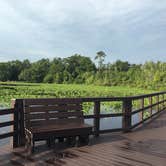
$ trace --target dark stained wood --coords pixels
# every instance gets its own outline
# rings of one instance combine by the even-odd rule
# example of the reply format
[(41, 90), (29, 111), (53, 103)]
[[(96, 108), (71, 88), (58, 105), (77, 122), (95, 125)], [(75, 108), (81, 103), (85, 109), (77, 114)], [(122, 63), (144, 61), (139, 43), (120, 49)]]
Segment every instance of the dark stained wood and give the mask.
[(10, 108), (12, 109), (4, 109), (0, 110), (0, 115), (2, 115), (13, 114), (14, 113), (14, 109)]
[[(163, 93), (162, 95), (162, 101), (166, 100), (165, 99), (165, 97)], [(163, 102), (162, 104), (162, 108), (164, 108), (165, 107), (165, 103)]]
[[(14, 114), (14, 109), (12, 108), (8, 109), (6, 109), (0, 110), (0, 115), (3, 115), (1, 116), (5, 115)], [(14, 120), (9, 120), (11, 121), (1, 122), (0, 123), (0, 129), (3, 127), (12, 126), (16, 123), (15, 122)], [(0, 139), (2, 139), (10, 137), (15, 135), (15, 131), (11, 131), (9, 132), (5, 132), (7, 133), (0, 134)]]
[(94, 132), (96, 137), (99, 136), (100, 124), (100, 101), (96, 101), (94, 104), (94, 118), (95, 116), (94, 121)]
[(74, 117), (79, 118), (83, 117), (83, 112), (81, 111), (76, 112), (72, 111), (73, 112), (57, 112), (53, 113), (55, 112), (50, 113), (50, 111), (48, 116), (50, 117), (48, 118), (65, 118)]
[(50, 124), (51, 125), (57, 125), (55, 126), (61, 125), (65, 125), (69, 123), (74, 123), (76, 126), (76, 124), (78, 125), (84, 122), (83, 119), (84, 118), (64, 118), (66, 119), (61, 118), (59, 119), (49, 119), (48, 121), (44, 119), (37, 119), (33, 121), (30, 121), (29, 127), (30, 129), (34, 127), (34, 126), (38, 126), (41, 127), (39, 126), (45, 127), (46, 125), (49, 131)]
[(15, 121), (18, 123), (18, 127), (17, 125), (19, 132), (19, 146), (24, 146), (25, 142), (25, 137), (24, 122), (24, 117), (23, 104), (23, 100), (21, 99), (16, 99), (15, 102), (15, 106), (16, 118), (19, 118)]
[[(142, 98), (141, 101), (141, 107), (144, 111), (144, 98)], [(141, 121), (142, 121), (144, 116), (144, 112), (142, 110), (141, 115)]]
[(137, 100), (143, 98), (147, 98), (153, 96), (151, 97), (160, 95), (165, 94), (166, 94), (166, 91), (162, 91), (164, 92), (159, 92), (155, 93), (147, 94), (134, 96), (124, 97), (124, 99), (129, 98), (127, 99)]
[(19, 141), (20, 137), (19, 128), (19, 113), (17, 107), (18, 109), (16, 102), (12, 101), (13, 106), (14, 110), (14, 125), (13, 129), (15, 132), (13, 138), (13, 148), (15, 148), (19, 146), (20, 145)]
[[(25, 114), (25, 120), (26, 120), (32, 119), (31, 120), (35, 119), (33, 120), (38, 119), (42, 119), (49, 120), (51, 118), (61, 118), (76, 117), (81, 117), (83, 116), (83, 112), (81, 111), (76, 112), (72, 111), (73, 112), (43, 112), (35, 113)], [(46, 117), (47, 115), (47, 119)]]
[[(158, 102), (159, 103), (159, 96), (160, 95), (156, 96), (157, 104)], [(157, 112), (160, 110), (159, 105), (159, 104), (158, 103), (157, 107)]]
[(13, 136), (14, 134), (14, 132), (7, 132), (9, 133), (5, 133), (0, 135), (0, 139), (2, 139)]
[[(149, 97), (149, 102), (150, 106), (152, 106), (152, 97), (153, 96)], [(152, 114), (153, 107), (151, 107), (150, 107), (150, 117)], [(159, 101), (158, 100), (158, 102), (159, 102)]]
[[(31, 130), (34, 134), (39, 133), (40, 133), (44, 134), (46, 138), (49, 136), (45, 135), (45, 133), (47, 133), (51, 135), (55, 134), (54, 133), (54, 132), (58, 135), (60, 133), (66, 136), (67, 136), (66, 133), (68, 131), (72, 132), (73, 131), (74, 131), (74, 135), (76, 134), (75, 131), (77, 128), (79, 133), (79, 130), (82, 130), (82, 128), (86, 128), (85, 129), (90, 127), (89, 125), (82, 123), (83, 124), (76, 123), (78, 122), (72, 123), (68, 123), (67, 121), (68, 125), (65, 125), (67, 124), (63, 122), (63, 124), (51, 124), (47, 126), (45, 125), (46, 126), (39, 125), (41, 126), (34, 126)], [(77, 133), (78, 135), (80, 134), (78, 133)]]
[(74, 111), (78, 110), (78, 111), (82, 109), (82, 105), (77, 103), (76, 104), (68, 105), (70, 104), (66, 105), (51, 105), (45, 106), (47, 105), (42, 106), (40, 105), (36, 105), (32, 107), (33, 106), (25, 107), (24, 110), (25, 112), (29, 112), (27, 111), (34, 112), (39, 112), (54, 111), (58, 111), (56, 112), (63, 111), (69, 111), (76, 110)]
[(70, 104), (77, 104), (82, 102), (83, 101), (79, 98), (46, 98), (42, 99), (24, 99), (24, 104), (26, 108), (26, 106), (35, 105), (42, 106), (55, 105), (56, 103), (61, 104), (67, 103)]
[(143, 98), (146, 98), (151, 96), (155, 96), (159, 95), (166, 94), (166, 91), (162, 91), (164, 92), (151, 93), (151, 94), (138, 95), (134, 96), (120, 97), (99, 97), (93, 98), (95, 97), (89, 98), (81, 98), (82, 102), (89, 102), (102, 101), (100, 102), (109, 101), (122, 101), (127, 99), (136, 100)]
[[(27, 99), (23, 100), (24, 105), (23, 106), (24, 111), (25, 127), (25, 132), (27, 140), (25, 145), (30, 147), (34, 146), (34, 142), (40, 140), (47, 140), (48, 144), (50, 144), (50, 139), (61, 137), (80, 136), (80, 137), (84, 136), (88, 137), (92, 130), (92, 126), (88, 125), (85, 124), (84, 121), (82, 109), (82, 104), (81, 100), (71, 99), (72, 100), (62, 99), (63, 100), (57, 99), (36, 99), (38, 100), (32, 99)], [(41, 105), (43, 102), (44, 106)], [(33, 146), (32, 144), (33, 141)]]
[(45, 119), (46, 120), (47, 113), (45, 112), (40, 113), (36, 114), (38, 113), (33, 114), (31, 113), (26, 113), (24, 117), (26, 122), (26, 119), (29, 124), (31, 119), (32, 120), (35, 119), (33, 120), (40, 119)]
[(123, 113), (123, 118), (122, 123), (124, 133), (125, 132), (129, 132), (131, 128), (131, 120), (132, 106), (132, 100), (128, 99), (126, 100), (124, 100), (123, 103), (123, 111), (122, 109)]
[(99, 117), (101, 118), (114, 117), (122, 117), (123, 115), (123, 113), (113, 113), (109, 114), (100, 114)]
[(8, 122), (4, 122), (0, 123), (0, 127), (4, 127), (14, 125), (14, 121), (6, 121)]

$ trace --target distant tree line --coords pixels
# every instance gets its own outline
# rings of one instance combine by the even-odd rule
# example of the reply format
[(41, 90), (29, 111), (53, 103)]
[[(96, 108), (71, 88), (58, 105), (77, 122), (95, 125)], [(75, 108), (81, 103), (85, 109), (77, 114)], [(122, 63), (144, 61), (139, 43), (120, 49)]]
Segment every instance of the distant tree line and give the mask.
[(36, 62), (30, 62), (29, 60), (19, 61), (19, 60), (0, 63), (0, 81), (20, 81), (38, 83), (44, 82), (45, 83), (57, 83), (61, 84), (62, 83), (69, 84), (73, 83), (80, 84), (92, 84), (113, 86), (120, 85), (128, 85), (156, 89), (161, 86), (166, 85), (166, 62), (154, 62), (150, 61), (143, 64), (131, 64), (128, 62), (118, 60), (112, 64), (110, 63), (105, 64), (104, 61), (105, 56), (106, 56), (104, 52), (100, 51), (95, 58), (98, 62), (98, 66), (88, 57), (83, 56), (76, 54), (70, 57), (66, 58), (55, 58), (51, 61), (48, 59), (42, 59)]

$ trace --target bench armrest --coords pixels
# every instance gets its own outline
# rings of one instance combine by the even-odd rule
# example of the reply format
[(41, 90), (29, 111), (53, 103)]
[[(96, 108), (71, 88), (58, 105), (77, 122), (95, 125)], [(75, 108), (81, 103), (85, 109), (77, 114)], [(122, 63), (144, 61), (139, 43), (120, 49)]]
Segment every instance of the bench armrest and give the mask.
[(31, 141), (33, 139), (33, 135), (31, 131), (29, 129), (25, 128), (25, 135), (29, 137), (30, 139), (31, 137)]

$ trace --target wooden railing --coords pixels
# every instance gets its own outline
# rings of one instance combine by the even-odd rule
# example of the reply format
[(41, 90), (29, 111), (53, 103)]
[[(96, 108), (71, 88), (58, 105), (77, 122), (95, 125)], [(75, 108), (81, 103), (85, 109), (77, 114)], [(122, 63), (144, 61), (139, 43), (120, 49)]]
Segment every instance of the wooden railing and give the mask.
[[(100, 133), (101, 134), (111, 132), (115, 132), (119, 131), (128, 132), (135, 128), (136, 127), (142, 124), (147, 120), (158, 114), (162, 111), (166, 110), (166, 92), (159, 92), (161, 93), (156, 93), (144, 95), (124, 97), (100, 98), (78, 98), (79, 102), (81, 100), (83, 104), (83, 109), (85, 104), (87, 103), (91, 105), (90, 109), (93, 110), (91, 114), (85, 114), (84, 116), (85, 120), (90, 119), (93, 121), (93, 133), (91, 133), (98, 137)], [(24, 127), (23, 114), (23, 100), (25, 99), (16, 99), (14, 103), (14, 108), (10, 109), (8, 109), (0, 110), (0, 116), (3, 115), (11, 114), (14, 116), (14, 120), (13, 120), (6, 122), (0, 123), (0, 131), (2, 127), (14, 125), (14, 131), (3, 134), (0, 135), (0, 139), (7, 138), (5, 137), (13, 136), (13, 147), (16, 147), (24, 144), (24, 142), (22, 138), (24, 137), (24, 132), (23, 125)], [(118, 127), (112, 128), (111, 124), (107, 129), (101, 129), (101, 119), (103, 119), (104, 118), (121, 118), (121, 127)], [(102, 105), (106, 103), (109, 105), (110, 104), (115, 102), (117, 102), (120, 107), (118, 112), (113, 113), (112, 111), (114, 111), (112, 107), (113, 106), (106, 106), (111, 108), (108, 111), (103, 113), (103, 109)], [(137, 122), (133, 122), (133, 119), (135, 115), (139, 116), (139, 120)], [(65, 101), (67, 102), (71, 100), (71, 98), (66, 98)]]
[[(93, 134), (97, 136), (100, 134), (110, 132), (115, 132), (119, 131), (128, 132), (135, 128), (162, 111), (166, 110), (166, 92), (159, 92), (161, 93), (156, 93), (144, 95), (135, 96), (123, 97), (102, 98), (82, 98), (83, 103), (86, 102), (93, 102), (94, 104), (93, 114), (84, 116), (85, 119), (94, 119), (94, 130)], [(100, 128), (100, 120), (103, 118), (110, 118), (112, 117), (121, 117), (122, 119), (122, 127), (118, 128), (113, 128), (113, 130), (110, 124), (110, 129), (106, 129), (102, 130)], [(101, 113), (101, 103), (103, 102), (121, 102), (122, 108), (121, 106), (121, 111), (118, 113), (107, 113), (105, 114)], [(139, 121), (135, 123), (132, 123), (133, 119), (133, 118), (135, 114), (139, 114)], [(135, 103), (137, 102), (138, 104), (139, 108), (135, 108)]]
[[(9, 118), (11, 120), (3, 121), (5, 122), (0, 122), (0, 132), (1, 130), (0, 136), (0, 140), (5, 138), (12, 137), (15, 139), (17, 137), (16, 135), (18, 132), (19, 131), (14, 129), (12, 130), (4, 131), (4, 129), (2, 128), (16, 126), (16, 124), (17, 122)], [(4, 116), (6, 116), (11, 115), (15, 117), (14, 114), (15, 114), (14, 109), (2, 109), (4, 110), (0, 110), (0, 114), (1, 118)], [(15, 146), (14, 142), (13, 141), (13, 146)]]
[[(137, 109), (132, 111), (130, 114), (132, 116), (139, 113), (140, 115), (140, 121), (132, 125), (131, 124), (131, 129), (132, 129), (138, 126), (146, 121), (156, 115), (162, 111), (166, 110), (166, 92), (160, 92), (162, 93), (157, 93), (145, 95), (131, 97), (132, 101), (133, 102), (137, 101), (141, 103), (140, 104), (141, 107)], [(148, 102), (150, 104), (147, 104), (147, 100)]]

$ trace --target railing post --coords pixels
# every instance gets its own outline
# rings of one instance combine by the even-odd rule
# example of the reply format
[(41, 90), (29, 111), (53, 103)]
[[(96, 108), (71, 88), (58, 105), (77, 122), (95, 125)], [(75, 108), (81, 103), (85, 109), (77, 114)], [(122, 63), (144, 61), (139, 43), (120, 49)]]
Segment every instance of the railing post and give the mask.
[[(159, 104), (157, 104), (157, 108), (157, 112), (161, 111), (160, 110)], [(156, 96), (157, 99), (157, 103), (159, 102), (159, 95)]]
[(149, 99), (149, 105), (151, 106), (150, 109), (150, 116), (152, 116), (152, 96), (150, 96)]
[(123, 109), (122, 107), (123, 115), (123, 123), (122, 121), (123, 131), (126, 132), (130, 132), (131, 130), (131, 126), (132, 126), (131, 122), (132, 118), (131, 119), (132, 115), (131, 116), (132, 108), (132, 99), (126, 98), (127, 99), (123, 100)]
[(97, 138), (99, 136), (100, 122), (100, 101), (95, 101), (94, 104), (94, 117), (95, 115), (94, 122), (94, 133)]
[(13, 117), (14, 123), (13, 129), (14, 133), (13, 138), (13, 148), (15, 148), (19, 146), (19, 126), (18, 121), (19, 117), (18, 112), (16, 105), (16, 100), (14, 99), (12, 100), (11, 101), (11, 107), (14, 108), (14, 113)]
[[(141, 101), (141, 108), (144, 109), (144, 98), (142, 98)], [(144, 111), (141, 111), (141, 119), (143, 122), (144, 116)]]
[(162, 111), (165, 107), (165, 103), (164, 102), (165, 98), (163, 93), (162, 98), (163, 103), (162, 106)]
[(18, 113), (18, 117), (17, 121), (18, 125), (18, 130), (19, 136), (18, 134), (19, 139), (18, 139), (19, 141), (19, 145), (17, 146), (21, 146), (25, 144), (25, 138), (24, 123), (24, 119), (23, 104), (23, 100), (21, 99), (16, 99), (15, 104), (15, 109), (16, 109)]

